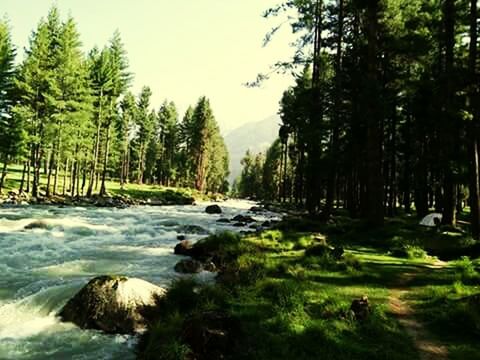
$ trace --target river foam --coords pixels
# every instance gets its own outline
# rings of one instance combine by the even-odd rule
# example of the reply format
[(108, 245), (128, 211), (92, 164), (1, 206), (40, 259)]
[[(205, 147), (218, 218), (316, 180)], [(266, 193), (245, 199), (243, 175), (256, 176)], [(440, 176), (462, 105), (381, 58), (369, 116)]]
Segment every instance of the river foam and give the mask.
[[(45, 207), (39, 206), (11, 208), (0, 208), (0, 302), (0, 359), (127, 359), (134, 359), (133, 346), (134, 341), (132, 337), (106, 335), (96, 331), (82, 330), (70, 324), (60, 323), (56, 315), (60, 308), (84, 285), (93, 277), (106, 274), (121, 275), (143, 279), (161, 286), (168, 286), (169, 282), (179, 276), (172, 270), (179, 257), (172, 254), (179, 234), (184, 235), (191, 240), (198, 240), (207, 234), (227, 230), (235, 231), (246, 230), (215, 221), (222, 217), (232, 217), (240, 213), (244, 214), (254, 203), (241, 201), (230, 201), (219, 205), (225, 210), (223, 215), (209, 215), (204, 212), (206, 204), (191, 206), (113, 208)], [(276, 216), (269, 213), (252, 215), (261, 222)], [(201, 279), (211, 279), (211, 273), (202, 273), (197, 276)], [(39, 226), (28, 226), (35, 222)]]

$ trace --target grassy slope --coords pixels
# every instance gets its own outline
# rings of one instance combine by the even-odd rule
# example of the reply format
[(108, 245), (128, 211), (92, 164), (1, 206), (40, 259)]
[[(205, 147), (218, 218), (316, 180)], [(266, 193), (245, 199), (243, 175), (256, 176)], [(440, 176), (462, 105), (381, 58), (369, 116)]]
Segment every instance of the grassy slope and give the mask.
[[(424, 265), (431, 262), (420, 246), (443, 248), (468, 244), (470, 240), (464, 234), (448, 232), (443, 233), (419, 227), (414, 218), (405, 218), (389, 221), (382, 230), (371, 230), (362, 223), (339, 217), (333, 224), (319, 224), (297, 219), (285, 222), (280, 229), (250, 236), (240, 240), (227, 236), (211, 240), (221, 251), (235, 254), (231, 279), (204, 291), (200, 300), (185, 307), (178, 305), (166, 306), (160, 313), (158, 322), (144, 339), (141, 346), (141, 359), (180, 359), (189, 350), (180, 341), (182, 320), (185, 314), (200, 312), (206, 308), (225, 310), (241, 322), (243, 333), (229, 357), (237, 359), (417, 359), (418, 355), (412, 341), (390, 312), (388, 306), (389, 288), (394, 287), (399, 277), (406, 273), (419, 273), (408, 294), (420, 316), (440, 339), (446, 341), (454, 359), (477, 359), (478, 346), (473, 340), (476, 335), (471, 328), (462, 332), (451, 331), (447, 323), (453, 320), (449, 314), (445, 321), (445, 296), (456, 298), (480, 291), (473, 280), (477, 275), (476, 270), (467, 263), (453, 265), (437, 272), (426, 271)], [(330, 244), (345, 246), (346, 253), (340, 262), (328, 257), (306, 256), (305, 250), (314, 245), (320, 232)], [(365, 322), (353, 320), (349, 314), (351, 300), (367, 294), (373, 307), (372, 315)], [(185, 291), (185, 284), (172, 287), (183, 287), (183, 291), (172, 291), (171, 304), (179, 304), (182, 298), (191, 298), (195, 292)], [(470, 315), (464, 308), (455, 312), (459, 328), (464, 325), (463, 318)], [(469, 275), (469, 281), (461, 274), (466, 271)], [(183, 314), (173, 318), (170, 313)]]
[[(153, 201), (164, 201), (168, 203), (182, 203), (192, 197), (199, 200), (206, 199), (206, 196), (193, 189), (184, 189), (151, 185), (126, 184), (122, 190), (120, 187), (120, 183), (115, 181), (106, 181), (107, 191), (108, 192), (113, 195), (126, 195), (137, 200), (145, 200), (149, 199)], [(4, 189), (5, 194), (11, 191), (17, 192), (19, 188), (22, 174), (22, 167), (17, 165), (13, 165), (9, 167)], [(40, 188), (43, 192), (47, 183), (47, 178), (42, 171), (40, 181)], [(58, 187), (60, 193), (62, 191), (63, 183), (63, 177), (59, 175), (58, 182), (59, 180)], [(70, 181), (67, 178), (67, 187)], [(53, 185), (53, 178), (52, 180), (52, 187)]]

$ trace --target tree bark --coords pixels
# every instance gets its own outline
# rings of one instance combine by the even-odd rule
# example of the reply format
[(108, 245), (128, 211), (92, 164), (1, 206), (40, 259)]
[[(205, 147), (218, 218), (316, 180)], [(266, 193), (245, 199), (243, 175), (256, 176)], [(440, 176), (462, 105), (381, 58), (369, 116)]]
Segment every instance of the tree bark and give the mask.
[(2, 194), (2, 191), (4, 186), (4, 182), (7, 175), (7, 172), (8, 160), (6, 156), (3, 160), (3, 165), (2, 172), (0, 178), (0, 194)]
[(63, 171), (63, 178), (62, 191), (62, 195), (64, 196), (66, 195), (66, 191), (67, 185), (66, 187), (67, 179), (67, 175), (69, 167), (69, 161), (68, 157), (65, 161), (65, 165)]
[(90, 172), (89, 183), (87, 191), (87, 197), (91, 197), (93, 192), (93, 185), (95, 180), (95, 176), (98, 160), (100, 144), (100, 137), (102, 121), (102, 108), (103, 90), (100, 90), (99, 103), (99, 110), (97, 120), (97, 128), (94, 146), (93, 151), (93, 157), (91, 165)]
[(367, 211), (366, 217), (369, 223), (374, 226), (379, 226), (383, 225), (384, 219), (383, 197), (384, 189), (382, 167), (382, 132), (381, 119), (378, 106), (380, 102), (378, 84), (378, 22), (379, 0), (372, 0), (368, 2), (366, 11), (367, 21), (367, 70), (366, 78), (368, 91), (366, 92), (367, 96), (365, 104), (365, 113), (367, 121), (367, 137), (366, 150), (367, 154), (366, 179)]
[(337, 166), (339, 147), (339, 139), (342, 99), (342, 79), (343, 73), (342, 58), (343, 54), (342, 51), (344, 27), (344, 0), (339, 0), (338, 9), (339, 13), (338, 18), (338, 26), (335, 62), (335, 89), (334, 112), (332, 117), (333, 121), (333, 130), (331, 142), (330, 161), (327, 183), (326, 203), (325, 204), (324, 215), (327, 219), (331, 215), (333, 206), (335, 188), (337, 173)]
[(103, 164), (103, 168), (101, 182), (100, 192), (100, 196), (104, 196), (107, 194), (105, 181), (106, 183), (106, 176), (108, 164), (109, 152), (111, 124), (109, 120), (106, 131), (106, 141), (104, 155)]
[(51, 187), (51, 180), (54, 166), (54, 162), (56, 161), (55, 157), (55, 153), (56, 151), (54, 147), (51, 152), (49, 157), (48, 166), (47, 182), (46, 193), (46, 197), (50, 197), (51, 193), (50, 189)]
[(442, 223), (448, 225), (456, 225), (456, 187), (453, 170), (451, 164), (454, 158), (455, 144), (457, 134), (456, 121), (454, 113), (454, 92), (453, 75), (455, 36), (454, 32), (455, 28), (455, 7), (454, 0), (445, 0), (444, 6), (445, 46), (445, 67), (444, 71), (445, 83), (444, 128), (443, 126), (443, 133), (444, 145), (446, 158), (444, 162), (444, 190), (443, 213)]
[(24, 186), (26, 174), (27, 167), (27, 163), (25, 160), (23, 164), (22, 176), (19, 189), (19, 194), (23, 193)]
[(470, 0), (470, 33), (469, 56), (469, 69), (471, 84), (470, 83), (469, 102), (470, 111), (473, 117), (472, 122), (470, 152), (471, 152), (470, 165), (470, 195), (471, 217), (471, 223), (472, 237), (476, 240), (480, 240), (480, 180), (479, 157), (479, 132), (478, 89), (476, 65), (477, 63), (477, 46), (478, 36), (477, 23), (478, 15), (477, 0)]
[(322, 36), (323, 24), (322, 20), (323, 14), (323, 0), (317, 0), (315, 12), (315, 26), (313, 60), (312, 85), (312, 104), (309, 119), (307, 139), (307, 152), (308, 154), (306, 172), (307, 187), (306, 206), (311, 217), (317, 214), (321, 199), (319, 162), (322, 151), (320, 142), (321, 136), (321, 125), (323, 121), (323, 107), (321, 89), (321, 66)]

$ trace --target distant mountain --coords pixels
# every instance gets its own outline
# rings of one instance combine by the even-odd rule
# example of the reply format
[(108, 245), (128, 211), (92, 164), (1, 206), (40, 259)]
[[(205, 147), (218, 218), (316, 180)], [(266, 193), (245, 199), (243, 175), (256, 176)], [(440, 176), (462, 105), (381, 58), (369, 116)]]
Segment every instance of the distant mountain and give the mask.
[(238, 128), (233, 130), (225, 136), (225, 140), (230, 156), (230, 171), (231, 173), (229, 179), (232, 182), (241, 172), (241, 166), (240, 162), (248, 149), (255, 153), (266, 150), (274, 141), (278, 137), (279, 125), (281, 121), (278, 115), (273, 115), (261, 121), (257, 122), (248, 123)]

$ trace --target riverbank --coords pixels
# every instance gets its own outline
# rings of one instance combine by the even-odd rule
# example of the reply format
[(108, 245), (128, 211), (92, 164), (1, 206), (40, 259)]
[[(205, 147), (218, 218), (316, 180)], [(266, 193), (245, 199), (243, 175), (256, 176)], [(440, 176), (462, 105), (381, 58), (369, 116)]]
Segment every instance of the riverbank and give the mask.
[[(46, 196), (46, 192), (47, 180), (45, 175), (40, 175), (39, 193), (39, 197), (33, 198), (30, 193), (24, 192), (19, 192), (21, 180), (21, 168), (17, 166), (10, 166), (8, 174), (3, 191), (0, 195), (0, 205), (50, 205), (75, 206), (120, 207), (139, 205), (164, 206), (165, 205), (190, 205), (198, 201), (221, 201), (226, 198), (224, 195), (211, 193), (207, 194), (202, 193), (194, 189), (186, 188), (167, 187), (158, 185), (128, 183), (121, 186), (119, 182), (115, 181), (106, 181), (107, 195), (103, 196), (96, 195), (98, 192), (96, 188), (92, 197), (82, 196), (70, 196), (68, 189), (63, 192), (63, 178), (59, 178), (59, 183), (57, 189), (57, 194)], [(80, 192), (85, 193), (87, 189), (83, 188)]]
[[(0, 278), (0, 358), (43, 360), (47, 358), (68, 359), (74, 358), (93, 359), (103, 359), (107, 358), (133, 360), (135, 356), (133, 346), (134, 338), (130, 336), (105, 334), (97, 331), (83, 330), (72, 324), (61, 322), (57, 315), (63, 306), (83, 287), (93, 278), (107, 274), (120, 275), (144, 280), (166, 289), (173, 280), (183, 276), (173, 270), (180, 258), (172, 253), (180, 235), (193, 242), (212, 233), (227, 231), (255, 231), (249, 229), (250, 223), (238, 228), (235, 222), (218, 222), (222, 218), (234, 219), (238, 214), (245, 214), (255, 203), (230, 200), (221, 203), (222, 214), (206, 214), (206, 204), (174, 206), (135, 206), (126, 208), (61, 206), (30, 206), (0, 207), (0, 270), (3, 274)], [(255, 216), (259, 223), (274, 219), (273, 214), (263, 213)], [(204, 272), (197, 275), (200, 281), (211, 281), (212, 274)]]
[(13, 206), (18, 205), (22, 206), (37, 205), (70, 206), (79, 206), (84, 207), (88, 206), (101, 207), (113, 207), (122, 208), (130, 206), (150, 205), (155, 206), (180, 205), (192, 205), (198, 200), (203, 200), (209, 197), (203, 196), (192, 196), (193, 192), (186, 189), (179, 189), (159, 188), (154, 190), (147, 188), (142, 191), (135, 191), (132, 196), (130, 191), (126, 190), (121, 190), (112, 194), (108, 194), (104, 196), (94, 195), (90, 197), (82, 196), (77, 196), (73, 197), (69, 196), (55, 195), (48, 196), (43, 195), (35, 198), (29, 195), (31, 194), (11, 192), (0, 197), (0, 206)]
[[(450, 262), (432, 272), (436, 259), (429, 257), (423, 247), (431, 247), (433, 243), (460, 245), (469, 241), (466, 237), (447, 232), (438, 233), (418, 226), (416, 220), (408, 217), (391, 221), (381, 230), (371, 230), (361, 222), (339, 217), (326, 224), (292, 219), (284, 222), (276, 229), (241, 237), (230, 233), (200, 241), (200, 248), (207, 249), (208, 256), (215, 261), (220, 271), (215, 285), (202, 285), (190, 279), (175, 282), (164, 299), (157, 305), (158, 313), (138, 346), (138, 359), (374, 359), (424, 359), (420, 339), (428, 338), (430, 343), (447, 352), (452, 359), (477, 359), (480, 348), (475, 341), (476, 321), (470, 320), (460, 333), (449, 331), (448, 322), (456, 322), (461, 328), (465, 318), (478, 313), (474, 304), (472, 294), (479, 293), (477, 263), (465, 259)], [(402, 320), (401, 313), (392, 304), (398, 303), (412, 309), (408, 314), (417, 324), (421, 323), (425, 333), (415, 338)], [(446, 311), (447, 302), (452, 310)]]

